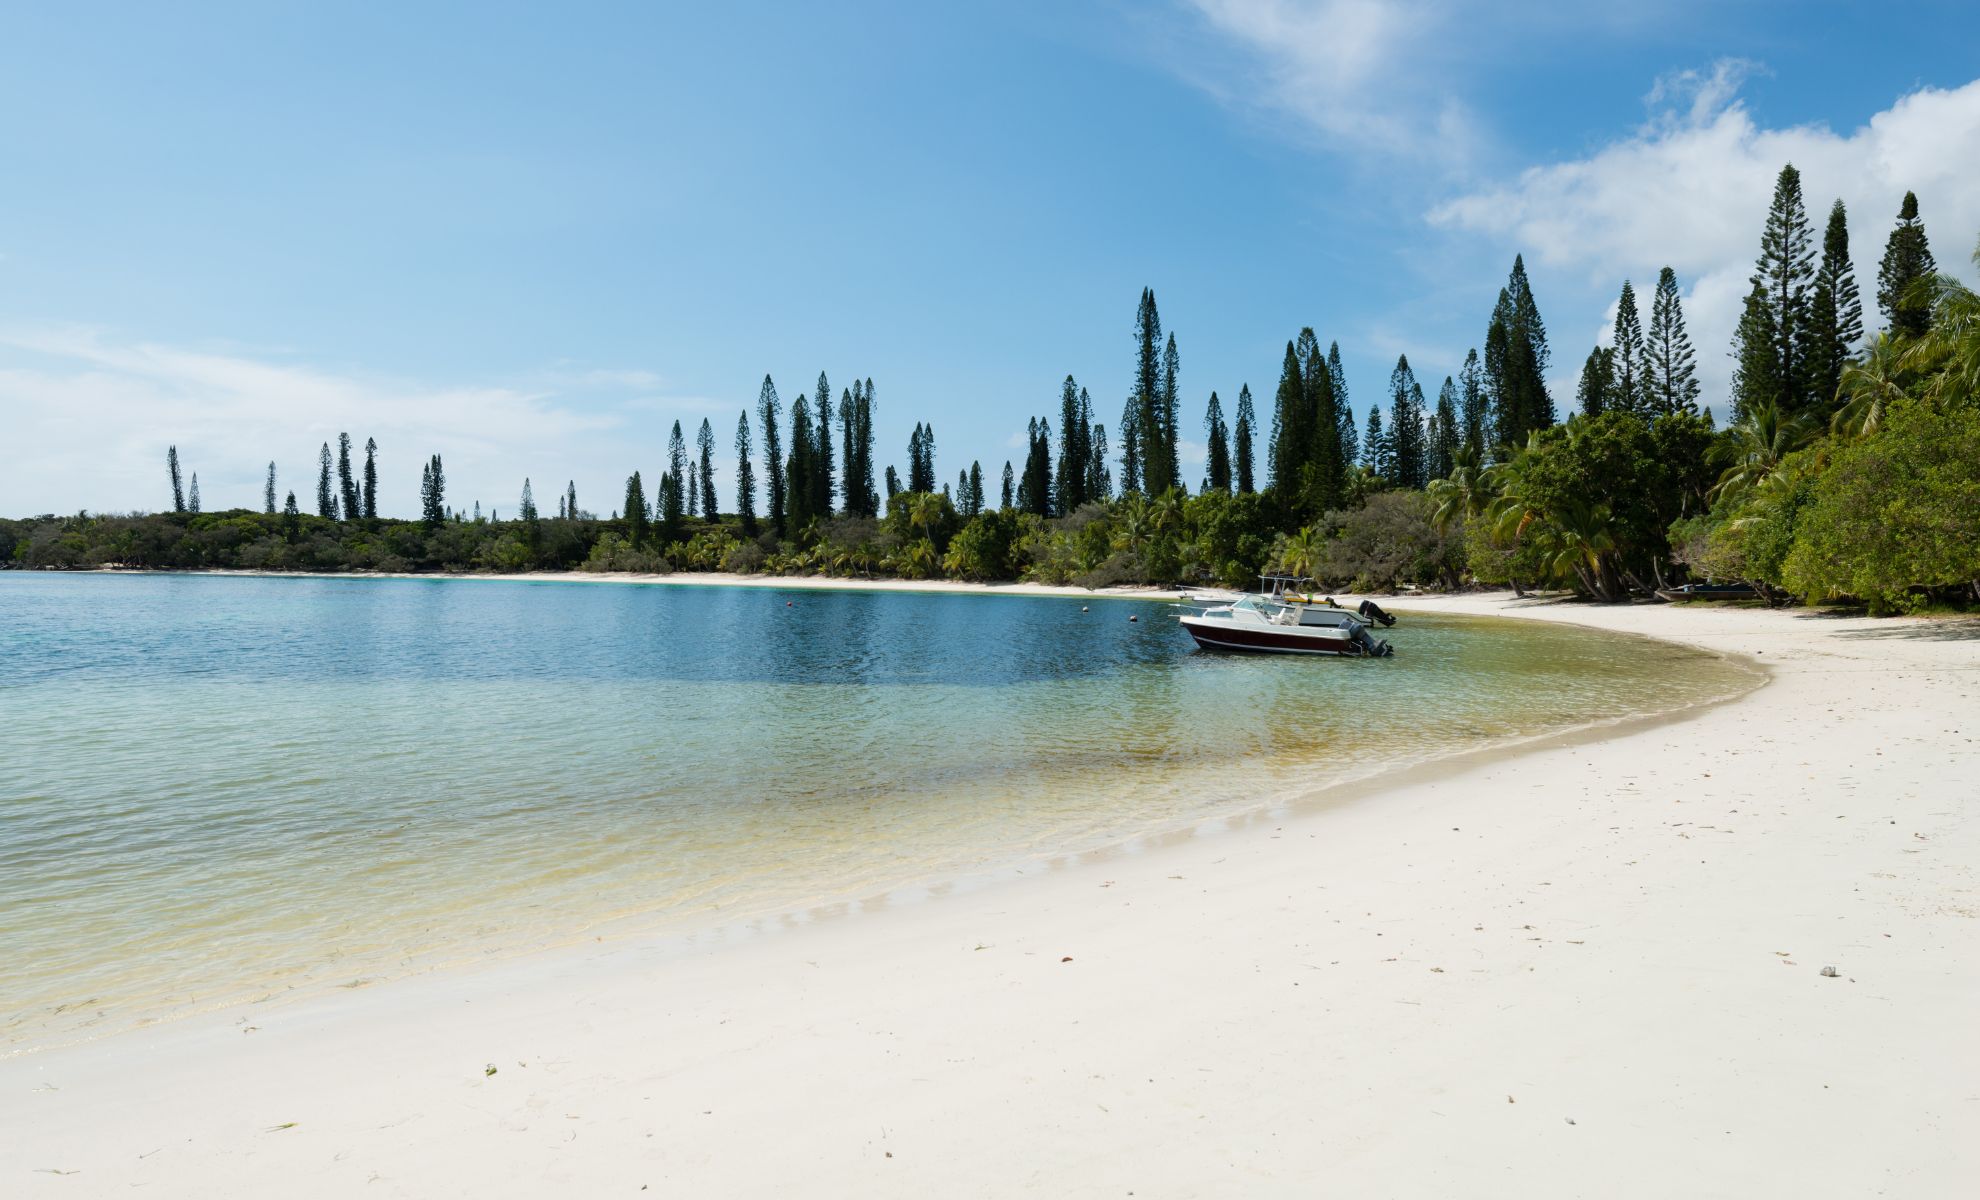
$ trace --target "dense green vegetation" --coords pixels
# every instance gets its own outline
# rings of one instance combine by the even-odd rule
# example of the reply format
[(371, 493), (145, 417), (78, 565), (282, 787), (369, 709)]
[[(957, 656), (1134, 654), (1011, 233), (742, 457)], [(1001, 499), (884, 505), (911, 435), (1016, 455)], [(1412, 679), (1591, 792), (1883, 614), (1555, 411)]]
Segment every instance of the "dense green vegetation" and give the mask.
[(1244, 384), (1229, 416), (1213, 391), (1204, 410), (1205, 468), (1193, 491), (1181, 468), (1180, 348), (1146, 289), (1136, 310), (1133, 391), (1120, 417), (1116, 456), (1086, 388), (1067, 375), (1054, 412), (1030, 417), (1023, 461), (1002, 463), (1000, 492), (988, 496), (980, 460), (941, 481), (933, 426), (919, 421), (908, 438), (905, 475), (890, 464), (876, 480), (873, 379), (833, 392), (825, 374), (786, 407), (769, 376), (736, 427), (733, 512), (719, 512), (714, 429), (702, 421), (692, 454), (676, 421), (657, 482), (634, 472), (610, 517), (580, 509), (574, 483), (558, 494), (555, 515), (540, 514), (528, 479), (511, 519), (448, 508), (441, 456), (423, 463), (418, 521), (377, 514), (377, 443), (366, 440), (359, 470), (348, 433), (321, 447), (314, 512), (303, 512), (292, 490), (280, 506), (271, 462), (261, 511), (201, 512), (197, 474), (184, 481), (177, 447), (167, 449), (171, 512), (0, 520), (0, 562), (17, 566), (350, 571), (723, 571), (1075, 583), (1250, 583), (1263, 568), (1294, 570), (1344, 590), (1482, 584), (1569, 589), (1595, 600), (1616, 601), (1688, 578), (1747, 581), (1773, 599), (1860, 600), (1880, 612), (1980, 597), (1980, 307), (1971, 291), (1936, 270), (1914, 195), (1905, 195), (1881, 261), (1876, 295), (1888, 328), (1868, 343), (1843, 204), (1832, 204), (1818, 250), (1794, 166), (1781, 171), (1735, 342), (1730, 427), (1719, 431), (1704, 408), (1675, 272), (1659, 272), (1646, 329), (1632, 282), (1622, 283), (1609, 342), (1584, 358), (1572, 415), (1561, 422), (1545, 381), (1551, 359), (1545, 324), (1519, 258), (1491, 310), (1483, 340), (1431, 403), (1406, 357), (1359, 425), (1338, 351), (1307, 328), (1286, 343), (1266, 431)]

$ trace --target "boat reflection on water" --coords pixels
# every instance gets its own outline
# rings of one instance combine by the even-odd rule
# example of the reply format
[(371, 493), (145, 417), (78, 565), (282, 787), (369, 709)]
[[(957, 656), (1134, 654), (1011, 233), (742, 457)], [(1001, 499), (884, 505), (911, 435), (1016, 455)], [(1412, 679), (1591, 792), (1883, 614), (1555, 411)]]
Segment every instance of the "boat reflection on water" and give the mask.
[[(1213, 650), (1387, 658), (1393, 654), (1393, 646), (1370, 633), (1370, 625), (1392, 626), (1395, 619), (1370, 601), (1364, 601), (1357, 612), (1338, 606), (1331, 598), (1317, 597), (1311, 591), (1312, 580), (1301, 576), (1261, 575), (1261, 591), (1179, 616), (1179, 621), (1202, 649)], [(1199, 602), (1210, 598), (1198, 593)]]

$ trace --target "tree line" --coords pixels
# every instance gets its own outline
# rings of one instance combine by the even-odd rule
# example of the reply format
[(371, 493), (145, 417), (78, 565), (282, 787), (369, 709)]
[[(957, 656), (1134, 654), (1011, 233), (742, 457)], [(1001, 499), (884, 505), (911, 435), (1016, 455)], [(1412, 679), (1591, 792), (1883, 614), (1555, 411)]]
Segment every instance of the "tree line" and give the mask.
[[(1607, 343), (1587, 351), (1565, 420), (1548, 391), (1549, 334), (1521, 257), (1516, 256), (1474, 346), (1430, 398), (1405, 355), (1358, 422), (1339, 348), (1307, 327), (1286, 341), (1267, 425), (1242, 381), (1230, 410), (1215, 390), (1201, 409), (1206, 460), (1196, 481), (1183, 478), (1181, 360), (1176, 330), (1165, 330), (1152, 288), (1137, 300), (1126, 398), (1111, 440), (1088, 387), (1065, 375), (1055, 407), (1027, 418), (1024, 454), (987, 473), (980, 459), (942, 479), (932, 423), (916, 421), (905, 447), (905, 473), (890, 464), (876, 476), (873, 379), (834, 390), (823, 372), (786, 407), (769, 375), (736, 423), (731, 507), (721, 508), (713, 427), (704, 418), (691, 450), (676, 420), (657, 483), (633, 471), (619, 507), (605, 518), (580, 510), (574, 482), (559, 494), (554, 516), (540, 515), (527, 479), (512, 521), (448, 508), (441, 457), (423, 463), (419, 521), (381, 520), (376, 507), (377, 443), (367, 438), (360, 471), (347, 433), (320, 450), (314, 515), (300, 513), (293, 490), (279, 511), (271, 462), (260, 514), (201, 514), (197, 476), (185, 487), (176, 445), (167, 451), (173, 510), (156, 518), (53, 518), (4, 526), (0, 558), (31, 565), (259, 565), (321, 569), (720, 569), (1111, 582), (1246, 581), (1266, 566), (1319, 575), (1335, 586), (1559, 586), (1611, 601), (1689, 577), (1742, 578), (1772, 596), (1853, 597), (1890, 609), (1980, 590), (1979, 534), (1959, 502), (1975, 471), (1976, 439), (1951, 440), (1948, 463), (1925, 462), (1920, 428), (1948, 436), (1970, 418), (1973, 390), (1971, 293), (1937, 270), (1913, 194), (1904, 195), (1878, 271), (1876, 299), (1886, 327), (1867, 341), (1844, 206), (1833, 202), (1818, 243), (1792, 165), (1779, 174), (1734, 343), (1729, 428), (1717, 429), (1705, 404), (1675, 271), (1658, 271), (1645, 323), (1633, 281), (1622, 281)], [(1898, 479), (1881, 510), (1936, 514), (1922, 545), (1950, 547), (1929, 561), (1850, 525), (1832, 489)]]

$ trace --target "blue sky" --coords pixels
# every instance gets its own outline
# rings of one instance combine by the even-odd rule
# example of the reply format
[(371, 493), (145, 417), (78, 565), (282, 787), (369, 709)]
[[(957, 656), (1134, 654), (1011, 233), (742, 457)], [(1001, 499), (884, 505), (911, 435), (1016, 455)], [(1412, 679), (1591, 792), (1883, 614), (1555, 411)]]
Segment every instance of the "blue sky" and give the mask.
[(836, 392), (856, 375), (877, 381), (881, 462), (901, 462), (912, 423), (932, 420), (944, 479), (978, 458), (994, 472), (1071, 372), (1112, 429), (1129, 385), (1135, 297), (1150, 285), (1180, 346), (1190, 431), (1213, 388), (1230, 405), (1243, 382), (1267, 406), (1285, 341), (1306, 324), (1340, 344), (1358, 411), (1406, 351), (1430, 392), (1476, 342), (1514, 251), (1526, 253), (1566, 391), (1626, 275), (1645, 289), (1665, 262), (1679, 269), (1711, 400), (1774, 172), (1789, 157), (1802, 166), (1812, 205), (1847, 200), (1865, 294), (1901, 191), (1916, 188), (1942, 265), (1964, 268), (1980, 227), (1980, 17), (1968, 5), (1909, 5), (1896, 33), (1883, 5), (1764, 3), (1589, 6), (1418, 0), (1201, 0), (1178, 3), (723, 5), (39, 5), (15, 10), (0, 55), (0, 419), (16, 449), (0, 479), (0, 513), (157, 507), (167, 442), (200, 474), (207, 507), (257, 503), (266, 461), (306, 496), (318, 446), (341, 429), (380, 439), (387, 509), (411, 512), (424, 456), (446, 455), (454, 500), (512, 509), (524, 475), (547, 491), (575, 477), (585, 506), (609, 510), (632, 468), (658, 473), (668, 424), (711, 418), (723, 448), (766, 371), (788, 400), (826, 370)]

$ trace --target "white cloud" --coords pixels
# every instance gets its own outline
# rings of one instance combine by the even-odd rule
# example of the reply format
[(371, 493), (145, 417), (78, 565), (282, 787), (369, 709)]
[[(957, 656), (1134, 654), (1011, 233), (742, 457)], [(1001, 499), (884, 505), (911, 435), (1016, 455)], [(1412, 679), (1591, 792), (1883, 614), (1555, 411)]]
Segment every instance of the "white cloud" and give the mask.
[[(1753, 66), (1728, 60), (1706, 71), (1667, 76), (1650, 91), (1651, 103), (1667, 106), (1637, 130), (1584, 158), (1527, 169), (1511, 181), (1473, 191), (1431, 209), (1432, 225), (1490, 236), (1527, 255), (1528, 261), (1596, 288), (1619, 288), (1622, 278), (1634, 279), (1644, 307), (1660, 266), (1676, 269), (1708, 399), (1722, 403), (1729, 376), (1728, 347), (1757, 254), (1760, 232), (1781, 165), (1795, 163), (1818, 239), (1832, 199), (1841, 197), (1849, 211), (1852, 249), (1869, 325), (1881, 323), (1874, 304), (1875, 270), (1904, 191), (1915, 191), (1941, 267), (1964, 270), (1980, 224), (1980, 80), (1954, 89), (1924, 89), (1908, 94), (1855, 130), (1841, 134), (1821, 123), (1773, 130), (1759, 126), (1734, 92)], [(1563, 346), (1556, 353), (1579, 364), (1580, 348)]]
[(380, 509), (401, 516), (417, 509), (418, 466), (434, 451), (443, 455), (449, 476), (449, 503), (512, 510), (525, 475), (547, 496), (575, 477), (583, 505), (604, 512), (615, 506), (626, 475), (638, 465), (656, 471), (666, 434), (661, 422), (644, 417), (653, 397), (623, 395), (663, 383), (649, 372), (585, 371), (556, 367), (519, 386), (440, 385), (336, 371), (229, 350), (224, 352), (124, 341), (87, 328), (42, 328), (0, 330), (0, 418), (17, 453), (0, 479), (0, 513), (155, 510), (166, 504), (165, 447), (177, 444), (187, 472), (199, 472), (205, 508), (259, 507), (266, 464), (276, 460), (281, 490), (313, 504), (319, 446), (348, 430), (359, 448), (368, 436), (380, 443)]
[[(1444, 72), (1431, 68), (1451, 57), (1437, 33), (1450, 28), (1454, 0), (1185, 0), (1213, 41), (1192, 37), (1171, 56), (1171, 67), (1194, 85), (1229, 104), (1254, 107), (1288, 115), (1326, 144), (1390, 156), (1419, 157), (1447, 163), (1464, 160), (1480, 142), (1480, 130), (1469, 109), (1442, 87)], [(1205, 52), (1219, 45), (1236, 52), (1234, 59)], [(1413, 70), (1397, 69), (1408, 60)]]

